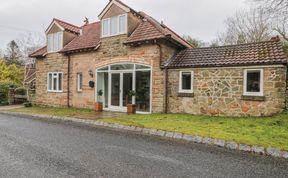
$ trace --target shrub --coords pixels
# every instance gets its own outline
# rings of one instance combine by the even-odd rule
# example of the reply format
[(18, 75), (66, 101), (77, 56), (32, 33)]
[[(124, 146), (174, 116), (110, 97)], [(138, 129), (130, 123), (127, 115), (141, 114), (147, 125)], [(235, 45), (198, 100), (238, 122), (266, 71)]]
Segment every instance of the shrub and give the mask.
[(0, 102), (7, 102), (8, 98), (8, 94), (9, 88), (13, 88), (13, 87), (17, 86), (14, 82), (8, 81), (0, 81)]
[(26, 89), (22, 87), (19, 87), (15, 89), (15, 94), (18, 95), (26, 95), (27, 94), (27, 90)]
[(24, 107), (32, 107), (32, 103), (30, 102), (27, 102), (23, 103)]
[(9, 105), (8, 101), (1, 101), (0, 103), (0, 107), (1, 106)]

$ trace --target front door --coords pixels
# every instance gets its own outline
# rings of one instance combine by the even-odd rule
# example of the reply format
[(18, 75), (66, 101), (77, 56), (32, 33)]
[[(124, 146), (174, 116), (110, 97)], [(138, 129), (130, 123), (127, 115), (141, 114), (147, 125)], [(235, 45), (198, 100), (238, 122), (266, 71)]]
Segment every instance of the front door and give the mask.
[(131, 72), (119, 72), (115, 73), (111, 73), (110, 78), (111, 83), (110, 86), (110, 108), (113, 108), (119, 110), (125, 110), (127, 106), (127, 104), (132, 103), (132, 98), (128, 96), (130, 91), (133, 90), (133, 73)]

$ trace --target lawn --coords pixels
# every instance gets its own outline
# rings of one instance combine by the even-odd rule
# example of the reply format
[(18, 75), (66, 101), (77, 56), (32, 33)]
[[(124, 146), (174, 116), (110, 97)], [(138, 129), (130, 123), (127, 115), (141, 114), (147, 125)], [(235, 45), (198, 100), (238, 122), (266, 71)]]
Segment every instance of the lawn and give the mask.
[(267, 147), (273, 147), (288, 151), (288, 113), (284, 113), (276, 116), (270, 117), (255, 118), (255, 117), (238, 118), (232, 117), (220, 117), (196, 116), (185, 114), (160, 114), (138, 115), (114, 114), (110, 112), (97, 113), (89, 109), (62, 108), (40, 107), (36, 106), (31, 108), (21, 108), (10, 110), (8, 111), (51, 115), (74, 117), (85, 119), (97, 119), (102, 118), (101, 121), (112, 123), (117, 123), (130, 126), (137, 126), (147, 128), (153, 128), (168, 131), (173, 131), (188, 134), (202, 136), (227, 140), (250, 145), (255, 145)]
[(135, 115), (116, 118), (107, 118), (102, 120), (109, 123), (117, 123), (125, 125), (130, 125), (148, 128), (153, 128), (167, 131), (171, 131), (200, 136), (204, 136), (238, 142), (244, 144), (279, 148), (283, 150), (288, 150), (288, 114), (283, 114), (272, 117), (255, 118), (251, 117), (247, 118), (218, 117), (200, 116), (196, 116), (184, 114), (154, 114), (150, 115)]
[(20, 108), (9, 110), (11, 109), (7, 110), (11, 112), (16, 112), (36, 114), (50, 115), (57, 116), (61, 116), (65, 117), (65, 116), (69, 117), (84, 118), (91, 119), (95, 118), (95, 111), (94, 111), (91, 109), (85, 109), (67, 108), (46, 107), (32, 106), (34, 107), (24, 108)]

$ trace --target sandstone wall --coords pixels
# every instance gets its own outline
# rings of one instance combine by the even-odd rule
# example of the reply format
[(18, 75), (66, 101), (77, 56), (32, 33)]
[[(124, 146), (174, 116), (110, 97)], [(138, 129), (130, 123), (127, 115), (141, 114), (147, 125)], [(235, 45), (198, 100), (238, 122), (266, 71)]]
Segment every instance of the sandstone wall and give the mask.
[[(55, 53), (51, 53), (53, 54), (48, 54), (45, 59), (37, 59), (36, 62), (36, 101), (35, 99), (36, 104), (42, 105), (57, 106), (67, 106), (67, 81), (68, 77), (67, 73), (68, 69), (68, 63), (67, 56), (65, 56), (61, 54)], [(63, 72), (63, 92), (59, 93), (53, 92), (48, 92), (47, 89), (47, 76), (48, 72)]]
[(194, 71), (194, 96), (188, 97), (181, 97), (178, 95), (179, 83), (179, 70), (169, 70), (169, 85), (168, 89), (169, 97), (168, 111), (172, 113), (187, 113), (199, 115), (203, 114), (206, 115), (218, 115), (241, 116), (263, 116), (272, 115), (281, 112), (285, 107), (286, 73), (286, 67), (264, 67), (264, 89), (265, 101), (254, 101), (260, 99), (256, 97), (253, 97), (242, 99), (243, 89), (243, 68), (233, 68), (189, 69)]

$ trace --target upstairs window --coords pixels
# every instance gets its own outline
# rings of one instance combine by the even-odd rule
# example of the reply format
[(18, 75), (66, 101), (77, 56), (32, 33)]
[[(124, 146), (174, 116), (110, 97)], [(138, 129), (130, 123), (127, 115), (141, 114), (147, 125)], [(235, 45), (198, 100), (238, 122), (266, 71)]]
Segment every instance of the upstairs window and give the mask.
[(47, 46), (48, 52), (57, 52), (61, 50), (63, 46), (63, 32), (58, 32), (56, 33), (48, 34), (47, 39)]
[(63, 90), (63, 73), (61, 72), (49, 72), (48, 75), (48, 86), (47, 88), (49, 92), (62, 92)]
[(263, 96), (263, 69), (245, 69), (244, 72), (244, 95), (251, 96)]
[(127, 33), (127, 15), (125, 14), (123, 15), (117, 16), (109, 18), (102, 20), (102, 37), (114, 36)]
[(180, 76), (179, 85), (179, 92), (182, 93), (193, 93), (193, 72), (191, 71), (180, 71), (180, 75), (179, 78)]

